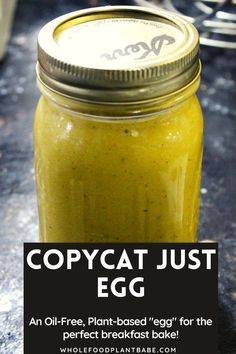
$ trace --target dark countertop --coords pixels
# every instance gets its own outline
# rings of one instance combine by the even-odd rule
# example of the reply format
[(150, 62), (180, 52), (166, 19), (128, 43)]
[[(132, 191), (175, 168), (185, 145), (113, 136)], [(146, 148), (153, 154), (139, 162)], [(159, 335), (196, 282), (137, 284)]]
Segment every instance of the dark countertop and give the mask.
[[(23, 251), (23, 241), (37, 241), (38, 234), (36, 203), (34, 184), (33, 162), (32, 127), (34, 110), (39, 94), (35, 82), (36, 42), (37, 34), (41, 26), (51, 19), (64, 13), (78, 9), (89, 2), (79, 1), (45, 1), (21, 0), (17, 9), (12, 37), (8, 47), (8, 53), (0, 68), (0, 236), (1, 240), (0, 251), (0, 354), (22, 354), (22, 329), (23, 309), (22, 305)], [(205, 147), (203, 167), (201, 214), (199, 232), (201, 240), (214, 240), (219, 242), (220, 249), (219, 296), (220, 318), (220, 344), (221, 354), (236, 354), (236, 181), (236, 52), (205, 48), (202, 48), (203, 72), (202, 84), (199, 93), (205, 116)], [(109, 4), (127, 4), (129, 1), (109, 1)]]

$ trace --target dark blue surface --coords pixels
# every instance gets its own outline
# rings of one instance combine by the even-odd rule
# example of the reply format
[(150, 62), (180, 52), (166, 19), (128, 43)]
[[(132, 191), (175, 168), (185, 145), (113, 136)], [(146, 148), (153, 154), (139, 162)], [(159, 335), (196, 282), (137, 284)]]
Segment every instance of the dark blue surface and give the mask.
[[(34, 185), (32, 129), (33, 116), (39, 93), (35, 83), (36, 44), (37, 34), (42, 25), (57, 16), (77, 9), (88, 4), (88, 1), (65, 1), (60, 0), (46, 1), (21, 0), (16, 13), (12, 39), (9, 44), (7, 56), (0, 66), (0, 251), (0, 354), (15, 354), (22, 353), (22, 321), (23, 317), (22, 302), (22, 242), (37, 240), (37, 226), (36, 203)], [(214, 240), (220, 243), (220, 283), (219, 287), (220, 299), (220, 346), (222, 354), (236, 354), (236, 184), (235, 180), (236, 162), (236, 52), (202, 48), (203, 74), (199, 95), (205, 115), (205, 146), (203, 167), (201, 216), (199, 232), (201, 240)], [(128, 4), (128, 1), (110, 1), (109, 4)]]

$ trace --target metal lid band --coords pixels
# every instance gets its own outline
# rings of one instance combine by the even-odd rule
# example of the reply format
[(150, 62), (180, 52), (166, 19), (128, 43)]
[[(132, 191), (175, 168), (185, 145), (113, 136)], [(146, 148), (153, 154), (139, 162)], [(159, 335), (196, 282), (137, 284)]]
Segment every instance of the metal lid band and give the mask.
[(193, 80), (199, 70), (199, 40), (197, 30), (189, 23), (179, 16), (162, 10), (151, 10), (147, 8), (128, 6), (108, 6), (74, 12), (60, 17), (48, 23), (40, 32), (38, 39), (38, 57), (37, 74), (40, 81), (57, 92), (74, 98), (105, 102), (109, 101), (126, 102), (153, 98), (171, 93), (186, 85)]

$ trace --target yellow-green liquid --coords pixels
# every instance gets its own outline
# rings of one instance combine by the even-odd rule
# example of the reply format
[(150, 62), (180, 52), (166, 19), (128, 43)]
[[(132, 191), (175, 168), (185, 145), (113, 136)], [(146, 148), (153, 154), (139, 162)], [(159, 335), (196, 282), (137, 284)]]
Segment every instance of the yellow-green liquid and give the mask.
[(51, 103), (48, 99), (42, 96), (37, 109), (35, 123), (35, 161), (41, 241), (51, 242), (196, 242), (198, 217), (200, 178), (202, 153), (202, 116), (197, 97), (193, 95), (182, 103), (146, 118), (135, 119), (97, 120), (67, 112)]

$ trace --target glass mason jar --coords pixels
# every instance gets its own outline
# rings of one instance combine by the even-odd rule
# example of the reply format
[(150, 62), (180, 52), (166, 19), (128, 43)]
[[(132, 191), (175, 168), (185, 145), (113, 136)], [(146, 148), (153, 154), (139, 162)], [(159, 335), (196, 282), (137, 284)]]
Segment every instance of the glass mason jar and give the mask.
[(39, 35), (37, 74), (39, 86), (42, 93), (36, 112), (34, 133), (35, 149), (35, 166), (41, 241), (50, 242), (195, 242), (197, 238), (200, 180), (201, 172), (203, 124), (201, 108), (195, 94), (200, 82), (199, 44), (197, 30), (184, 19), (166, 11), (127, 6), (123, 7), (112, 6), (79, 11), (60, 17), (44, 26)]

